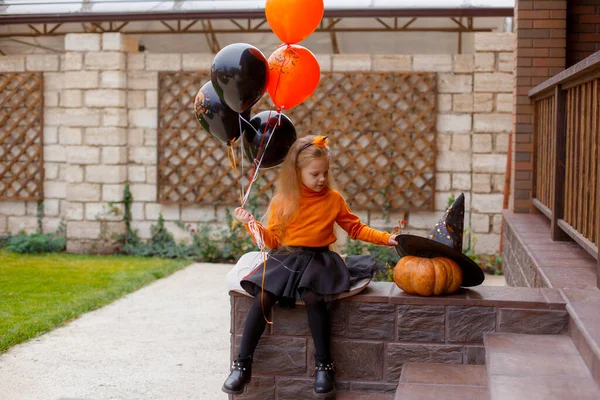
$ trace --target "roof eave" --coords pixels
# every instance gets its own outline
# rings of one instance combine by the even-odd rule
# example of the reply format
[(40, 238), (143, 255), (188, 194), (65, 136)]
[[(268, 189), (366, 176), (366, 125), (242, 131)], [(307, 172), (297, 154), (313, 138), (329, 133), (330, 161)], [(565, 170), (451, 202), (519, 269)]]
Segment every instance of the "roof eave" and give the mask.
[[(134, 21), (173, 20), (218, 19), (231, 19), (264, 18), (264, 10), (236, 10), (234, 11), (200, 11), (178, 12), (154, 12), (132, 13), (85, 13), (63, 14), (33, 14), (0, 16), (0, 24), (67, 23), (89, 22)], [(514, 13), (514, 8), (464, 8), (442, 9), (379, 9), (367, 8), (365, 9), (333, 9), (325, 10), (324, 17), (330, 18), (341, 17), (460, 17), (512, 17)]]

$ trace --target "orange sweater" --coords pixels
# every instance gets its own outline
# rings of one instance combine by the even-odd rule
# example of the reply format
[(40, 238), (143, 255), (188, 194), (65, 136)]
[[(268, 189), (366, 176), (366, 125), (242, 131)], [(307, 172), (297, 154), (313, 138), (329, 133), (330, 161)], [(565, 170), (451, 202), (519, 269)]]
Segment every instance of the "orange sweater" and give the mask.
[(320, 192), (313, 191), (303, 186), (299, 210), (285, 228), (285, 236), (282, 243), (280, 225), (271, 214), (269, 218), (269, 223), (267, 227), (260, 224), (266, 245), (270, 250), (282, 246), (292, 246), (323, 247), (328, 246), (337, 240), (334, 231), (334, 221), (348, 233), (351, 238), (380, 245), (387, 245), (390, 234), (373, 229), (362, 223), (357, 215), (352, 213), (344, 199), (338, 191), (326, 188)]

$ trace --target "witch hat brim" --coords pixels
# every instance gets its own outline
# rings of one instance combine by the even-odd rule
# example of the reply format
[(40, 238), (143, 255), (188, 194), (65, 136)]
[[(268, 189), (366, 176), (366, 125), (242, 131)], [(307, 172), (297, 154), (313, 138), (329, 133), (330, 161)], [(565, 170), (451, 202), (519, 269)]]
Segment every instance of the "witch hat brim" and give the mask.
[(424, 237), (405, 234), (401, 234), (396, 237), (397, 244), (396, 251), (400, 257), (409, 256), (425, 257), (429, 258), (440, 257), (445, 257), (453, 260), (460, 266), (463, 272), (463, 280), (461, 286), (466, 287), (470, 287), (479, 285), (484, 281), (485, 277), (481, 268), (471, 259), (462, 253), (446, 245)]

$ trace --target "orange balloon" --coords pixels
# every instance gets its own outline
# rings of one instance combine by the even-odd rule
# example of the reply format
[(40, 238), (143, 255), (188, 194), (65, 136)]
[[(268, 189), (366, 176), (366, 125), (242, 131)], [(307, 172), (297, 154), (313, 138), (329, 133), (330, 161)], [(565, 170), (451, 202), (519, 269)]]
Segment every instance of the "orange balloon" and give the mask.
[(301, 103), (310, 97), (317, 87), (320, 79), (320, 67), (318, 61), (310, 50), (298, 45), (292, 45), (288, 46), (282, 46), (272, 53), (268, 60), (269, 66), (269, 81), (267, 89), (274, 104), (280, 109), (289, 109)]
[(323, 0), (267, 0), (265, 8), (266, 18), (273, 32), (286, 44), (294, 44), (303, 40), (315, 31), (321, 22), (324, 12), (324, 5)]

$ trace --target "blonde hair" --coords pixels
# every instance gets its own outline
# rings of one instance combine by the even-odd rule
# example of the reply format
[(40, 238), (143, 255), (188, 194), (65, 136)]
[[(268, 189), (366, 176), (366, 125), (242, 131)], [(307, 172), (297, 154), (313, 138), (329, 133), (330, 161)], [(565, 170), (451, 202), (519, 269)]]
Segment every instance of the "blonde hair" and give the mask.
[[(302, 190), (301, 170), (312, 161), (325, 156), (331, 164), (332, 156), (329, 146), (320, 147), (313, 145), (303, 148), (308, 144), (313, 142), (316, 136), (307, 136), (297, 140), (289, 150), (287, 155), (282, 164), (274, 196), (270, 204), (267, 215), (278, 222), (281, 238), (283, 235), (286, 227), (298, 211)], [(333, 178), (328, 173), (327, 186), (329, 188), (333, 187)]]

